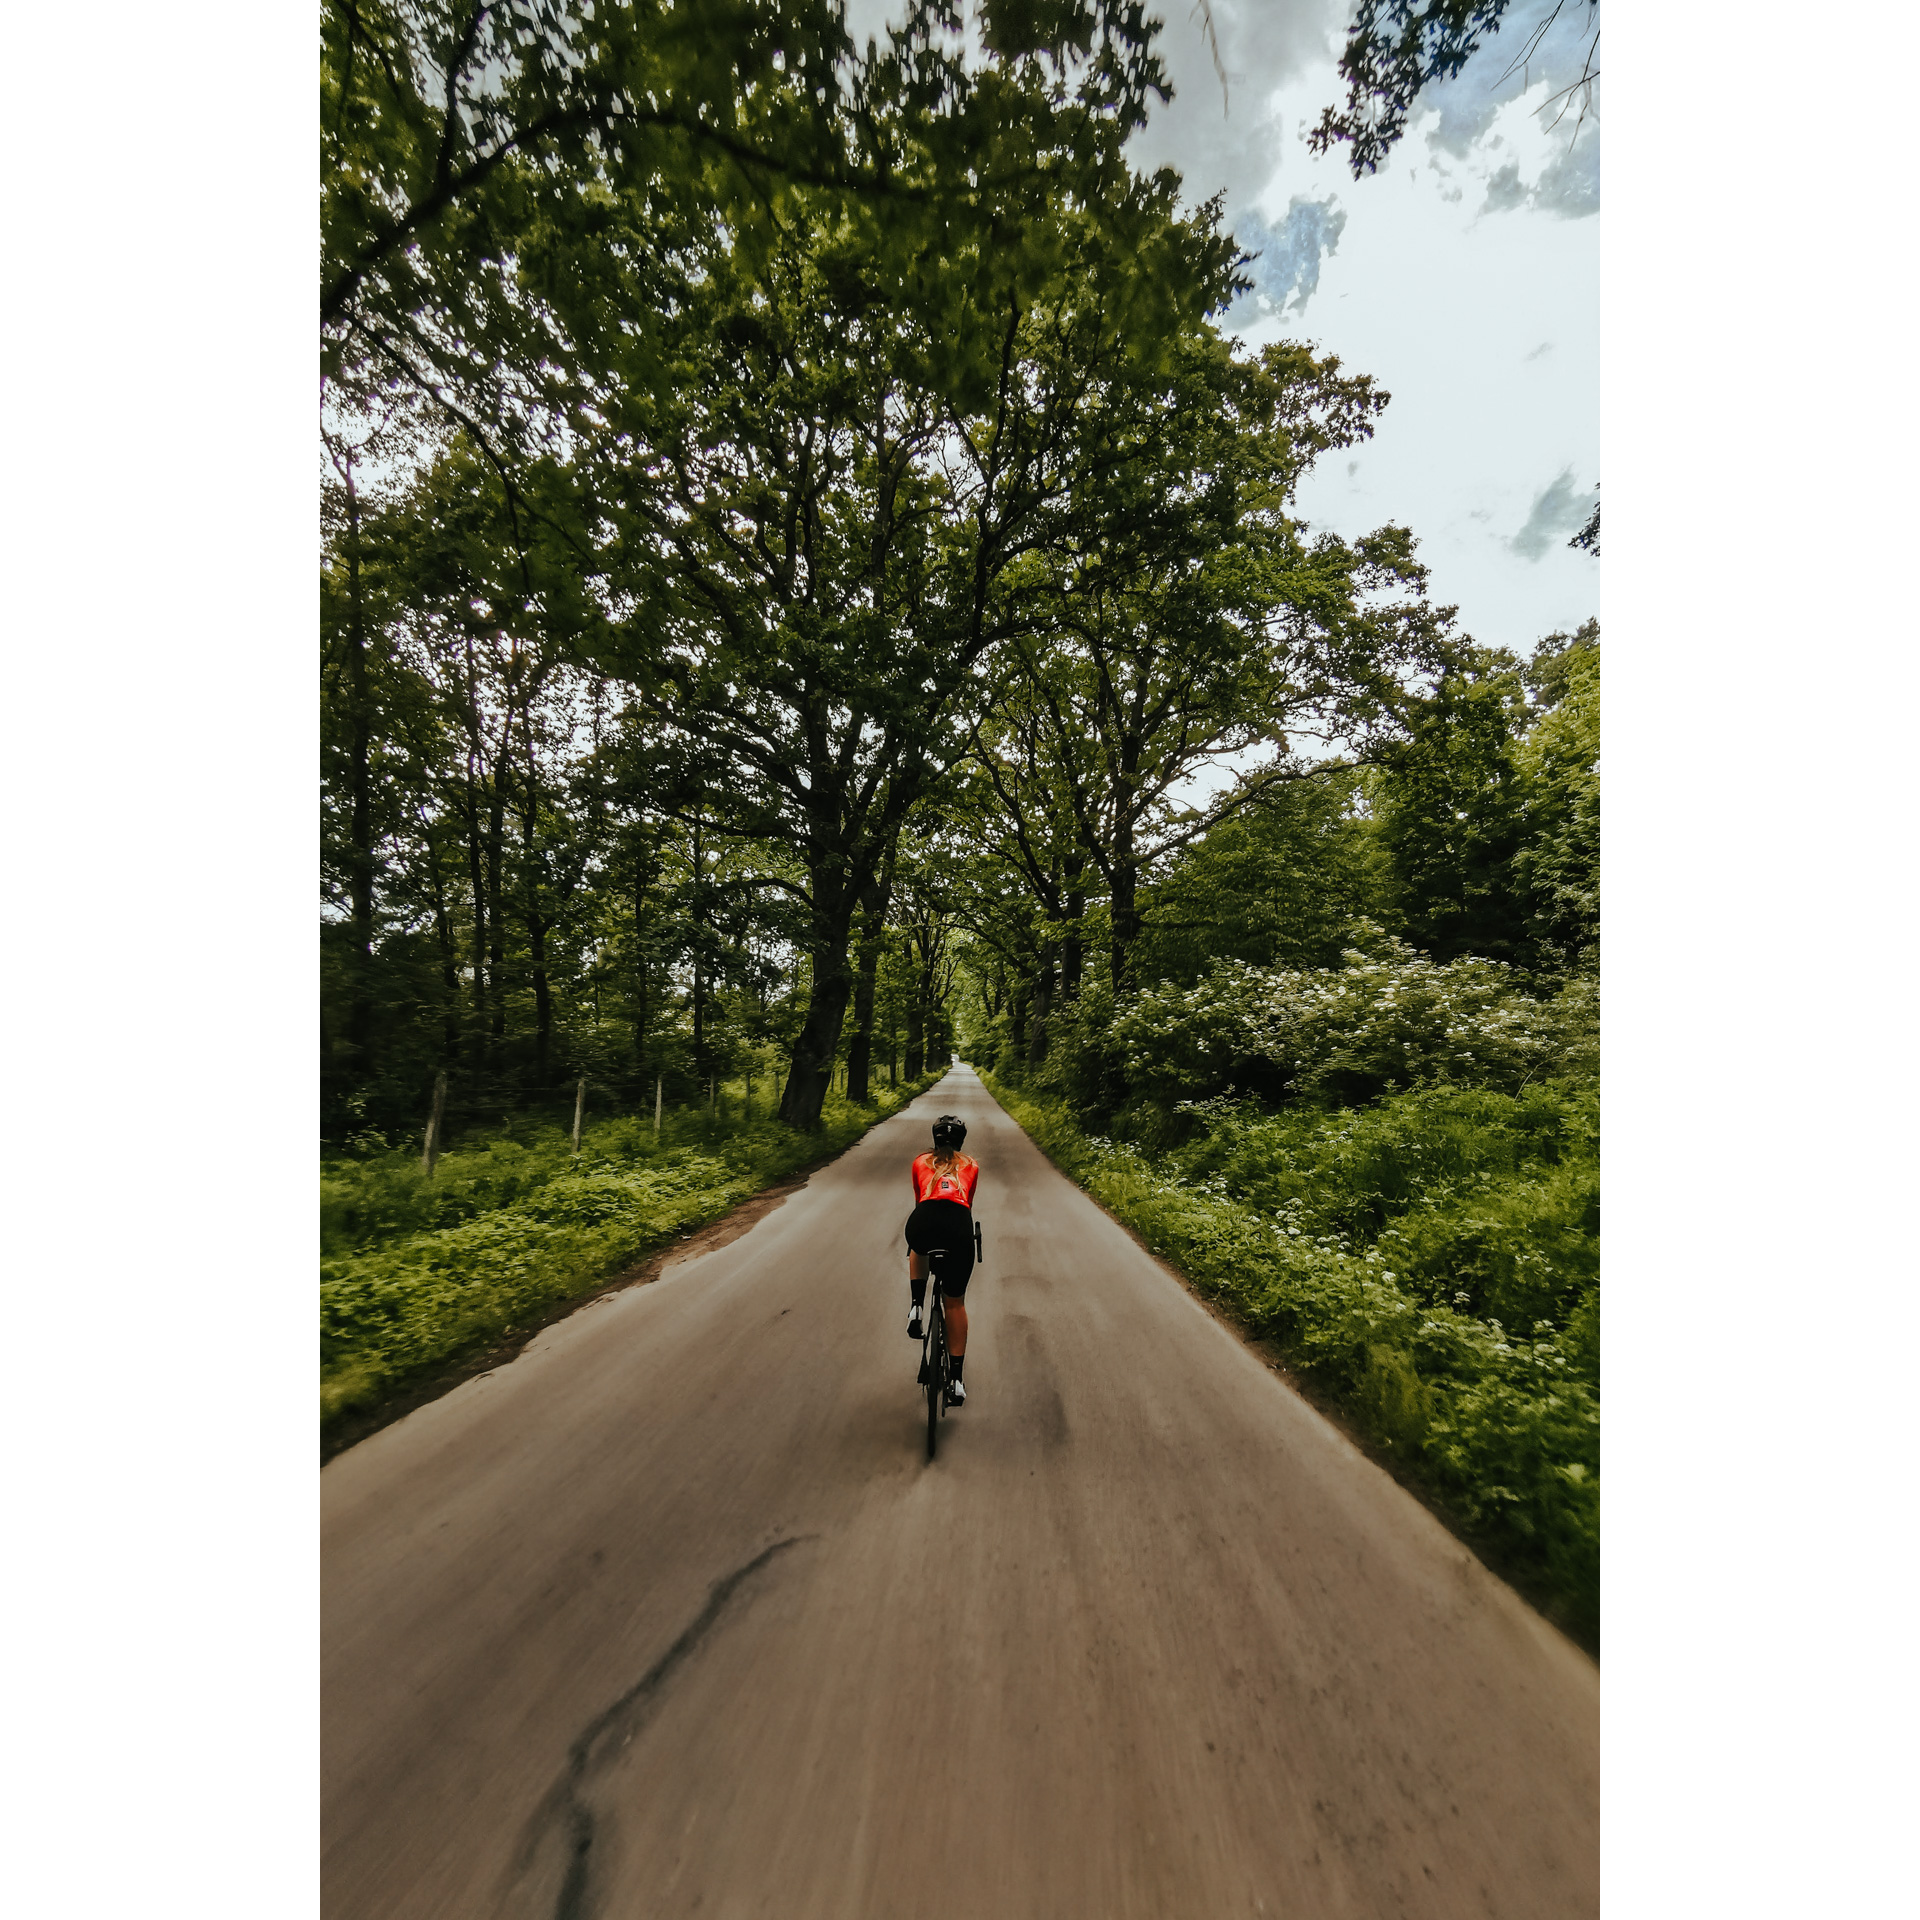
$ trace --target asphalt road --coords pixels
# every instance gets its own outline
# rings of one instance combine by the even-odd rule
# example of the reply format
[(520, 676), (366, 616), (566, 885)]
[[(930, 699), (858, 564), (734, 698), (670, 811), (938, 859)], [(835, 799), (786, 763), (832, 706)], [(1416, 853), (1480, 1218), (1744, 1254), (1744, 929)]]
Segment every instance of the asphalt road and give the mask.
[[(704, 1920), (1062, 1920), (1184, 1916), (1583, 1916), (1597, 1913), (1598, 1671), (1302, 1401), (1044, 1157), (960, 1067), (735, 1241), (558, 1323), (517, 1359), (343, 1453), (323, 1470), (323, 1883), (326, 1920), (637, 1920), (697, 1914)], [(948, 1418), (931, 1467), (905, 1320), (906, 1165), (942, 1109), (968, 1120), (987, 1255), (970, 1291), (969, 1405)]]

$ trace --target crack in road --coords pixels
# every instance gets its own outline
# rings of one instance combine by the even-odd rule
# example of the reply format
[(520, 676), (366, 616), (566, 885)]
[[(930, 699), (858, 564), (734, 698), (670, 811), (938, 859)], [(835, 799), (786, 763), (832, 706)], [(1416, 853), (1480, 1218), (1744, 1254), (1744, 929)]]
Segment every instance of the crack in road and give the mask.
[(569, 1747), (566, 1767), (529, 1822), (513, 1865), (509, 1891), (525, 1882), (555, 1839), (564, 1844), (566, 1865), (551, 1920), (591, 1920), (591, 1856), (596, 1834), (596, 1816), (584, 1792), (598, 1768), (626, 1747), (646, 1723), (667, 1681), (710, 1633), (741, 1586), (782, 1552), (814, 1536), (780, 1539), (714, 1584), (701, 1610), (639, 1680), (591, 1720)]

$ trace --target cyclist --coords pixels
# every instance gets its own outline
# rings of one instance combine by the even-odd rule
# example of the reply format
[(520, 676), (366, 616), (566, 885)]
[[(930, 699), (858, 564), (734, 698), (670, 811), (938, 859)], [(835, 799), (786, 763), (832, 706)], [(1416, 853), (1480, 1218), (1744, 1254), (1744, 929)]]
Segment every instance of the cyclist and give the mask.
[(961, 1152), (967, 1131), (963, 1121), (948, 1113), (932, 1123), (933, 1151), (917, 1156), (910, 1167), (916, 1204), (904, 1227), (909, 1249), (910, 1337), (918, 1341), (925, 1336), (924, 1309), (928, 1252), (944, 1249), (942, 1272), (950, 1371), (949, 1406), (964, 1405), (965, 1392), (961, 1377), (969, 1323), (963, 1299), (975, 1257), (971, 1205), (979, 1173), (978, 1162)]

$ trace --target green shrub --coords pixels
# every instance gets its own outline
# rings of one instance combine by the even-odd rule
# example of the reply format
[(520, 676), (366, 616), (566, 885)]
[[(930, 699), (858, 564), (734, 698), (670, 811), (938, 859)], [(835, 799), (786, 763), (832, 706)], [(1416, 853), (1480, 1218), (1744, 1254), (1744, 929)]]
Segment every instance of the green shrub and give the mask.
[(830, 1096), (820, 1131), (803, 1134), (771, 1120), (748, 1123), (678, 1115), (655, 1142), (650, 1118), (602, 1121), (589, 1135), (576, 1164), (566, 1134), (551, 1128), (526, 1138), (471, 1141), (445, 1156), (428, 1182), (415, 1159), (398, 1154), (326, 1166), (322, 1180), (321, 1350), (323, 1420), (389, 1392), (411, 1377), (508, 1334), (800, 1167), (844, 1148), (938, 1077), (930, 1074), (859, 1109)]
[[(467, 1137), (441, 1158), (431, 1181), (422, 1176), (418, 1149), (397, 1149), (366, 1157), (323, 1159), (321, 1182), (322, 1252), (337, 1253), (416, 1232), (448, 1227), (519, 1202), (558, 1177), (601, 1167), (627, 1168), (706, 1154), (736, 1169), (750, 1169), (788, 1137), (789, 1130), (772, 1120), (715, 1119), (694, 1110), (669, 1111), (656, 1140), (650, 1115), (610, 1117), (590, 1124), (576, 1164), (567, 1130), (551, 1123), (516, 1121), (511, 1133)], [(902, 1095), (886, 1095), (890, 1112)]]

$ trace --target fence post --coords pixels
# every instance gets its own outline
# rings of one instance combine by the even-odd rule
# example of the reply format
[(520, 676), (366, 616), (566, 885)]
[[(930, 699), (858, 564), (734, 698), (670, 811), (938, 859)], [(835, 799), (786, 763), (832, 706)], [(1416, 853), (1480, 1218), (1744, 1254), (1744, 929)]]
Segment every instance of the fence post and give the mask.
[(572, 1138), (572, 1154), (576, 1160), (579, 1153), (587, 1085), (587, 1078), (583, 1076), (578, 1080)]
[(436, 1073), (432, 1098), (430, 1117), (427, 1125), (423, 1153), (422, 1169), (424, 1177), (432, 1179), (440, 1150), (440, 1141), (447, 1086), (447, 1073), (443, 1070)]

